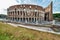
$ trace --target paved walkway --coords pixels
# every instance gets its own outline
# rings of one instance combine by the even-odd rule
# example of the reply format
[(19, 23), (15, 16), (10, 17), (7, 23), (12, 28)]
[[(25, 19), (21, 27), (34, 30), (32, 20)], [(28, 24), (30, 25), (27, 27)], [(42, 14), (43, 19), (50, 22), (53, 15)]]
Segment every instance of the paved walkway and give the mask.
[(52, 33), (56, 34), (60, 34), (60, 32), (55, 32), (50, 28), (44, 27), (40, 27), (32, 26), (28, 26), (20, 24), (18, 24), (8, 23), (6, 23), (15, 27), (19, 27), (18, 26), (27, 28), (40, 31)]

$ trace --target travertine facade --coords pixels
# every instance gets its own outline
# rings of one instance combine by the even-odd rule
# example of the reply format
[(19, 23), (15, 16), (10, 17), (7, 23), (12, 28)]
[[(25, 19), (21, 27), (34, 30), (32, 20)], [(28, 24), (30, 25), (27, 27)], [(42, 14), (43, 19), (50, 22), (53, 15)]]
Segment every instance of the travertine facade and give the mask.
[(53, 11), (52, 6), (53, 6), (52, 3), (52, 1), (50, 5), (47, 5), (49, 6), (45, 8), (45, 13), (48, 14), (49, 19), (48, 17), (49, 21), (50, 21), (54, 20), (53, 19), (52, 11), (53, 13), (52, 9)]
[(32, 23), (38, 23), (42, 21), (52, 21), (53, 20), (52, 17), (53, 19), (52, 14), (52, 2), (48, 7), (44, 8), (40, 6), (36, 5), (26, 4), (16, 5), (12, 6), (7, 9), (8, 19), (9, 20), (18, 22), (22, 22), (29, 23), (27, 22)]

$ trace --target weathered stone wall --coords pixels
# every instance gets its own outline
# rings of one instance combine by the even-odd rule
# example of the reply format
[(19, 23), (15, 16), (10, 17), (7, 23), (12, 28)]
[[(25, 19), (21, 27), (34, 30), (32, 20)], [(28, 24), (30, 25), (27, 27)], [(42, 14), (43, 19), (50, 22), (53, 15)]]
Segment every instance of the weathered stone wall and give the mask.
[(53, 6), (51, 1), (51, 4), (47, 7), (45, 9), (45, 13), (49, 13), (49, 20), (52, 21), (53, 19), (53, 12), (51, 11), (53, 11), (52, 7), (53, 9), (52, 5)]

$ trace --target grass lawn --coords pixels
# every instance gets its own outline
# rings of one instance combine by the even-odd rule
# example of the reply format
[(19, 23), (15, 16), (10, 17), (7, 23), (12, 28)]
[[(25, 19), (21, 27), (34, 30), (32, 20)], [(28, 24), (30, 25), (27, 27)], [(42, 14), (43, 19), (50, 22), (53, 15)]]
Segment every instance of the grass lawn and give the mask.
[(41, 32), (29, 29), (20, 27), (14, 27), (10, 25), (6, 24), (0, 22), (0, 40), (60, 40), (60, 35), (53, 34), (49, 33)]

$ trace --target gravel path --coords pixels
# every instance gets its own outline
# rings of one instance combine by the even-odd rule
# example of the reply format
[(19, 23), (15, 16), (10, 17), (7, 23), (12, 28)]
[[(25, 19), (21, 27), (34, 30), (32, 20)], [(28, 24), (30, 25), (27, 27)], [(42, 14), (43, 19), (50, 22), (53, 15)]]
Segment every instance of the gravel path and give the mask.
[(44, 27), (40, 27), (32, 26), (28, 26), (20, 24), (18, 24), (8, 23), (6, 23), (15, 27), (19, 27), (18, 26), (27, 28), (40, 31), (52, 33), (56, 34), (60, 34), (60, 32), (55, 32), (50, 28)]

